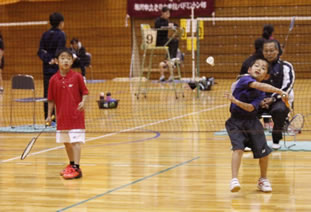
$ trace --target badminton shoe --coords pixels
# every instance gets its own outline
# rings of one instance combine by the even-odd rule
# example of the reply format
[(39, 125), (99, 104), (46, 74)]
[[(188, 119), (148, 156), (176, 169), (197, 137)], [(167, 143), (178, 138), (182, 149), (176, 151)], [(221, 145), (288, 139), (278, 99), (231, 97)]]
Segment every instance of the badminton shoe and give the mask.
[(231, 192), (238, 192), (239, 191), (241, 187), (240, 188), (240, 184), (237, 178), (233, 178), (231, 181), (230, 188)]
[(244, 152), (251, 152), (253, 150), (249, 147), (245, 147), (244, 150)]
[(270, 183), (268, 179), (264, 178), (260, 178), (258, 181), (258, 185), (257, 186), (260, 191), (265, 192), (271, 192), (272, 190), (271, 184)]
[(64, 174), (71, 166), (69, 163), (65, 168), (66, 169), (64, 169), (60, 172), (60, 176), (63, 176)]
[(79, 169), (73, 168), (71, 165), (63, 175), (63, 178), (66, 179), (76, 179), (82, 177), (82, 172), (80, 168)]
[(164, 82), (165, 80), (165, 76), (162, 75), (159, 79), (160, 82)]
[(279, 144), (273, 143), (272, 146), (273, 149), (276, 150), (280, 149), (281, 147), (281, 145)]

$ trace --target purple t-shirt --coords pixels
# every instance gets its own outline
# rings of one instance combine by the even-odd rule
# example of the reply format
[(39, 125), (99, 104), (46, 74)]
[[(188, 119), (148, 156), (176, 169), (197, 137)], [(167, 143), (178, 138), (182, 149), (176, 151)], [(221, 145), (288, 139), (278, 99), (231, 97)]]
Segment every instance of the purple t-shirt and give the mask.
[(249, 83), (256, 82), (256, 79), (253, 78), (249, 75), (243, 75), (238, 81), (234, 83), (232, 90), (233, 90), (233, 95), (236, 99), (241, 101), (245, 103), (248, 103), (253, 105), (255, 109), (251, 112), (246, 111), (238, 106), (232, 103), (230, 107), (230, 112), (236, 117), (247, 118), (251, 119), (256, 118), (256, 117), (260, 103), (264, 98), (265, 97), (265, 93), (259, 90), (249, 87)]

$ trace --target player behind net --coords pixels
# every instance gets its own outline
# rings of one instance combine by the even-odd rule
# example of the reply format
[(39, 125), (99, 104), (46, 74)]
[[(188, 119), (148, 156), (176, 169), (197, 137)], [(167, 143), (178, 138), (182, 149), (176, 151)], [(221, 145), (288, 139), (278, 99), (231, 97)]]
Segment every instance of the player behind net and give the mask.
[(240, 190), (240, 184), (238, 180), (238, 173), (243, 153), (246, 146), (251, 148), (255, 159), (259, 159), (260, 173), (260, 177), (258, 181), (258, 189), (264, 192), (271, 192), (272, 190), (270, 182), (267, 178), (268, 156), (272, 151), (268, 145), (265, 136), (263, 126), (257, 117), (257, 113), (261, 103), (265, 96), (265, 92), (279, 93), (284, 99), (288, 99), (288, 94), (277, 88), (265, 83), (261, 83), (268, 75), (269, 64), (267, 60), (259, 56), (251, 65), (248, 71), (248, 74), (240, 75), (237, 81), (232, 86), (232, 94), (226, 94), (227, 97), (231, 102), (230, 108), (231, 116), (226, 122), (226, 129), (230, 138), (233, 152), (232, 155), (232, 169), (231, 192), (236, 192)]

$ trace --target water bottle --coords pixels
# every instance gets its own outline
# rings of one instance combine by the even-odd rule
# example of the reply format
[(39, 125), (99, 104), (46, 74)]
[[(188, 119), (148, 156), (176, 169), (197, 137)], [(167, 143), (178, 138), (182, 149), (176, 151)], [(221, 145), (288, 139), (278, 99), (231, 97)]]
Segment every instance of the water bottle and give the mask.
[(108, 102), (112, 100), (111, 97), (111, 93), (109, 91), (106, 95), (106, 101)]
[(104, 100), (105, 98), (105, 94), (106, 93), (102, 92), (100, 94), (100, 98), (99, 96), (100, 100)]

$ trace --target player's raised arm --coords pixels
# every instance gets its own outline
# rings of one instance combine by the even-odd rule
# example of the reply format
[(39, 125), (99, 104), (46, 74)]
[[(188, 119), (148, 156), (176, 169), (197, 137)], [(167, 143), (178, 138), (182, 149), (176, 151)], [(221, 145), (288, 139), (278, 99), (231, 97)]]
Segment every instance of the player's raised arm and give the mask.
[(288, 97), (288, 94), (282, 90), (268, 84), (259, 82), (253, 82), (249, 84), (249, 87), (260, 90), (266, 92), (273, 93), (277, 93), (282, 96)]

